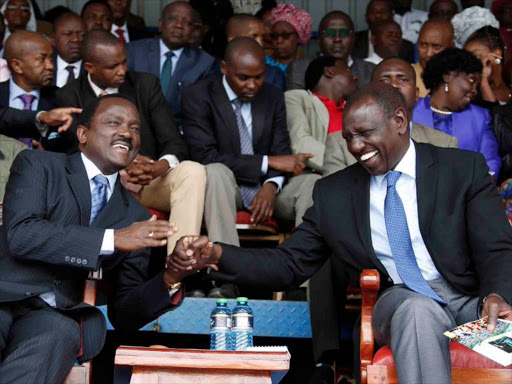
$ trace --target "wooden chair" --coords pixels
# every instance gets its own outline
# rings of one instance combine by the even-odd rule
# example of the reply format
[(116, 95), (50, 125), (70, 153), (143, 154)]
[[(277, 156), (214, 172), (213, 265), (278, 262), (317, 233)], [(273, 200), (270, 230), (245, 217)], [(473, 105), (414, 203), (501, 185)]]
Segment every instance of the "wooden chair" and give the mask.
[[(391, 351), (388, 346), (382, 347), (374, 355), (374, 336), (372, 326), (372, 316), (380, 285), (379, 273), (375, 270), (364, 270), (360, 277), (360, 284), (362, 292), (361, 331), (360, 347), (361, 379), (361, 384), (398, 384), (398, 380)], [(512, 366), (505, 368), (489, 359), (455, 342), (450, 342), (450, 356), (452, 364), (452, 384), (488, 384), (511, 383), (512, 373)]]
[(249, 352), (200, 350), (157, 348), (147, 348), (122, 346), (117, 349), (115, 360), (116, 365), (133, 367), (130, 384), (197, 384), (201, 383), (216, 384), (267, 384), (276, 383), (289, 371), (290, 355), (287, 351), (283, 352), (265, 352), (253, 351)]
[[(79, 365), (74, 366), (62, 384), (87, 384), (91, 383), (92, 371), (92, 361), (86, 361)], [(90, 305), (95, 305), (96, 301), (97, 285), (97, 280), (89, 279), (85, 281), (83, 302), (84, 302)]]

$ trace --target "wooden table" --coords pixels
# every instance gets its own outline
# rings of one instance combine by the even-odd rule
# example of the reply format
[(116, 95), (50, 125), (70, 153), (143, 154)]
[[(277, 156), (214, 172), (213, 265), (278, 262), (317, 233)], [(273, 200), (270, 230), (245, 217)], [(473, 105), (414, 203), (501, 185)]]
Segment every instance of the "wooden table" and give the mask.
[(289, 369), (290, 357), (289, 352), (258, 352), (220, 351), (183, 349), (147, 348), (120, 346), (116, 353), (115, 364), (121, 366), (129, 366), (133, 368), (130, 384), (277, 384)]

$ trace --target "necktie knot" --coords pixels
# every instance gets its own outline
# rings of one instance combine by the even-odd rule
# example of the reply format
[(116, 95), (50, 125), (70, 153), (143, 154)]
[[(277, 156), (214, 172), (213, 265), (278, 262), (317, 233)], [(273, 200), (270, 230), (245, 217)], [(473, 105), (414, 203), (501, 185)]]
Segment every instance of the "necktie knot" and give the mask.
[(388, 188), (393, 187), (395, 186), (397, 181), (400, 177), (402, 173), (398, 171), (390, 171), (385, 177), (387, 181), (387, 186)]
[(93, 179), (93, 181), (96, 187), (98, 188), (103, 186), (108, 187), (109, 185), (108, 180), (104, 175), (98, 174)]
[(236, 109), (239, 110), (242, 108), (243, 104), (243, 102), (239, 99), (237, 98), (233, 100), (233, 103)]
[(74, 75), (74, 66), (70, 65), (69, 65), (65, 68), (69, 73)]
[(23, 110), (31, 110), (33, 101), (34, 101), (35, 97), (34, 95), (28, 94), (23, 94), (18, 97), (23, 101), (24, 105)]
[(174, 58), (174, 53), (171, 51), (169, 51), (165, 53), (166, 57), (166, 60), (172, 60), (173, 56)]

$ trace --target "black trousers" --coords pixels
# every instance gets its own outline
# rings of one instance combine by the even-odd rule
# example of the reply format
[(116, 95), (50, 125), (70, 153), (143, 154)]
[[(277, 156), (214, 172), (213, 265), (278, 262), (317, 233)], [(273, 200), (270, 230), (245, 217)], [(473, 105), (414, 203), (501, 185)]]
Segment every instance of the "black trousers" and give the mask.
[(27, 384), (54, 384), (61, 383), (67, 375), (75, 362), (80, 346), (80, 327), (78, 322), (50, 306), (38, 297), (32, 297), (25, 300), (14, 302), (0, 303), (0, 384), (22, 383)]

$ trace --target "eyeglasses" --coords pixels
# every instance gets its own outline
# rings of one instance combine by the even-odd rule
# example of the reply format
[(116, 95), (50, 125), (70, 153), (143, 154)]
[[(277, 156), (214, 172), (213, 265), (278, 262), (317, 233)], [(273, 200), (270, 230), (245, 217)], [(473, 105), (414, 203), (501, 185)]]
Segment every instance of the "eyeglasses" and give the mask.
[(30, 7), (26, 6), (20, 6), (12, 5), (8, 5), (7, 7), (6, 5), (6, 10), (12, 11), (16, 11), (19, 10), (23, 12), (28, 12), (30, 11)]
[(340, 28), (342, 29), (327, 29), (322, 31), (323, 34), (328, 37), (335, 37), (337, 36), (342, 37), (346, 37), (352, 34), (354, 30), (350, 29)]
[(283, 40), (289, 40), (292, 36), (296, 35), (296, 32), (284, 32), (282, 33), (271, 33), (270, 35), (273, 40), (277, 40), (280, 36)]

